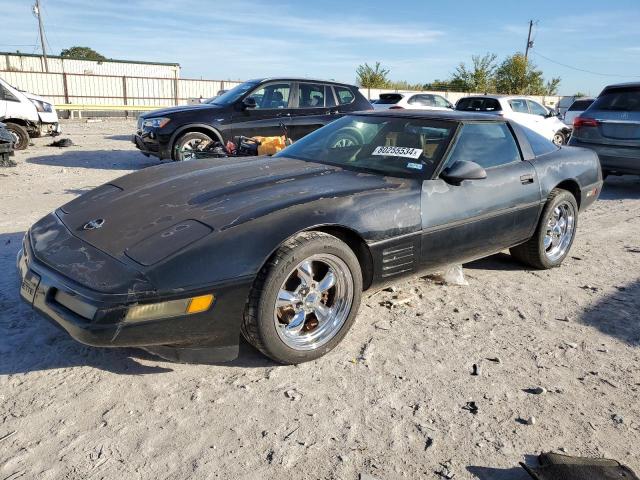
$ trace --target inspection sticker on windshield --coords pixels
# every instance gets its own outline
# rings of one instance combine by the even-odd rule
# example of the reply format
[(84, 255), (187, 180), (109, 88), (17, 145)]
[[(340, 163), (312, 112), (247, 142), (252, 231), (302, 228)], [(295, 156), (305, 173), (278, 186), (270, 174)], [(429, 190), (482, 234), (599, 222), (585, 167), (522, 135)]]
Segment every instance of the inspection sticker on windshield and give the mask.
[(420, 157), (423, 151), (422, 149), (404, 147), (390, 146), (377, 146), (371, 155), (382, 156), (389, 156), (404, 157), (409, 158), (416, 159)]

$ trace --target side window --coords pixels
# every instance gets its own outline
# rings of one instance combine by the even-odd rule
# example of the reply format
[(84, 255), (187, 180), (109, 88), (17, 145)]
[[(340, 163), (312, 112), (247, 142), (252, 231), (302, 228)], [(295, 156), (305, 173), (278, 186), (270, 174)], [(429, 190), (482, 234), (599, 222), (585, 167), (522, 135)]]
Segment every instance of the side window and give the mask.
[(490, 168), (508, 164), (521, 160), (518, 147), (511, 131), (504, 122), (492, 122), (490, 123), (472, 123), (464, 124), (446, 165), (450, 166), (459, 161), (471, 161), (480, 165), (484, 168)]
[(19, 100), (8, 90), (4, 87), (5, 86), (0, 85), (0, 100), (2, 100), (14, 102), (19, 102)]
[(538, 115), (545, 116), (548, 114), (547, 110), (541, 105), (536, 102), (529, 100), (528, 101), (529, 107), (532, 114)]
[(338, 98), (338, 102), (340, 105), (344, 105), (352, 103), (354, 101), (355, 97), (353, 93), (349, 88), (340, 86), (335, 86), (334, 89)]
[(412, 95), (407, 101), (408, 104), (415, 105), (424, 105), (423, 101), (422, 100), (422, 95)]
[(529, 113), (529, 110), (527, 105), (527, 101), (524, 99), (516, 99), (512, 100), (509, 100), (509, 104), (514, 112), (521, 113)]
[(289, 100), (291, 89), (291, 84), (287, 82), (281, 82), (279, 83), (269, 84), (253, 91), (249, 96), (254, 98), (256, 101), (256, 109), (283, 109), (288, 107)]
[(445, 108), (449, 108), (450, 106), (450, 102), (449, 102), (444, 98), (438, 95), (433, 96), (435, 104), (438, 107)]
[(321, 108), (325, 106), (325, 90), (324, 85), (319, 84), (301, 83), (299, 85), (299, 101), (298, 103), (300, 108)]
[(331, 86), (326, 84), (325, 89), (325, 106), (328, 107), (335, 107), (336, 103), (333, 90)]

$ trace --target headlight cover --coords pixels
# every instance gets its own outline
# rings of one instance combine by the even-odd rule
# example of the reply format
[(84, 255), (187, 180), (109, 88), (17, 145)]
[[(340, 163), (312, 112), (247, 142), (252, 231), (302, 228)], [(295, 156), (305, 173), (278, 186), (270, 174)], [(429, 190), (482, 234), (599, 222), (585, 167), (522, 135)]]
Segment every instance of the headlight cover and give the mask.
[(36, 108), (38, 112), (45, 112), (49, 113), (53, 111), (53, 109), (52, 105), (46, 102), (38, 100), (32, 99), (30, 99)]
[(187, 315), (204, 312), (210, 308), (214, 300), (214, 294), (205, 295), (182, 299), (143, 305), (136, 305), (129, 308), (124, 319), (124, 323), (132, 323), (173, 317)]
[(163, 117), (160, 117), (156, 118), (148, 118), (143, 120), (142, 125), (143, 127), (152, 128), (162, 128), (169, 123), (171, 119)]

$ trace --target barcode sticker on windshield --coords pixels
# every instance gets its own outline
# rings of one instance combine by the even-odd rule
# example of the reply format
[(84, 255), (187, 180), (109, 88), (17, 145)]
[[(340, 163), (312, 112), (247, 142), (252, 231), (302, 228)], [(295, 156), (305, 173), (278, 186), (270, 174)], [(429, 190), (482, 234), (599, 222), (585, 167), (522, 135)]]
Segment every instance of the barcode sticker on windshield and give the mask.
[(406, 167), (411, 169), (422, 170), (423, 166), (423, 165), (419, 163), (414, 163), (410, 162), (408, 163), (407, 163)]
[(404, 157), (409, 158), (416, 159), (420, 157), (423, 151), (422, 149), (412, 148), (407, 147), (387, 146), (377, 146), (371, 155), (382, 156), (389, 156)]

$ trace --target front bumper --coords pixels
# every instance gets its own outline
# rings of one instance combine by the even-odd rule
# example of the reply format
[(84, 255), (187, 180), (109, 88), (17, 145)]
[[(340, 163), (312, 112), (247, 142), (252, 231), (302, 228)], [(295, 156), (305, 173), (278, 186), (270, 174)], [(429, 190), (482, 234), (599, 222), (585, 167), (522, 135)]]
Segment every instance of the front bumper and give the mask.
[(573, 136), (568, 145), (591, 149), (597, 153), (599, 157), (601, 166), (603, 171), (608, 171), (613, 173), (628, 174), (640, 174), (640, 148), (636, 147), (625, 147), (605, 145), (586, 142), (582, 142)]
[[(120, 295), (104, 294), (85, 288), (45, 265), (34, 257), (28, 238), (26, 236), (23, 247), (18, 254), (17, 263), (21, 284), (20, 291), (22, 299), (36, 311), (81, 343), (99, 347), (141, 347), (170, 360), (204, 363), (232, 360), (237, 357), (243, 311), (252, 281), (248, 278), (211, 285), (205, 288), (178, 294), (155, 295), (144, 298), (129, 299)], [(127, 307), (135, 304), (152, 303), (198, 295), (206, 292), (215, 294), (215, 304), (207, 311), (202, 313), (136, 323), (123, 322)]]
[(43, 136), (56, 136), (62, 134), (62, 126), (57, 122), (53, 123), (40, 123), (40, 134)]
[(151, 132), (141, 131), (139, 130), (136, 134), (132, 135), (132, 142), (145, 156), (154, 156), (160, 159), (171, 159), (171, 155), (170, 146), (161, 143), (156, 135)]

